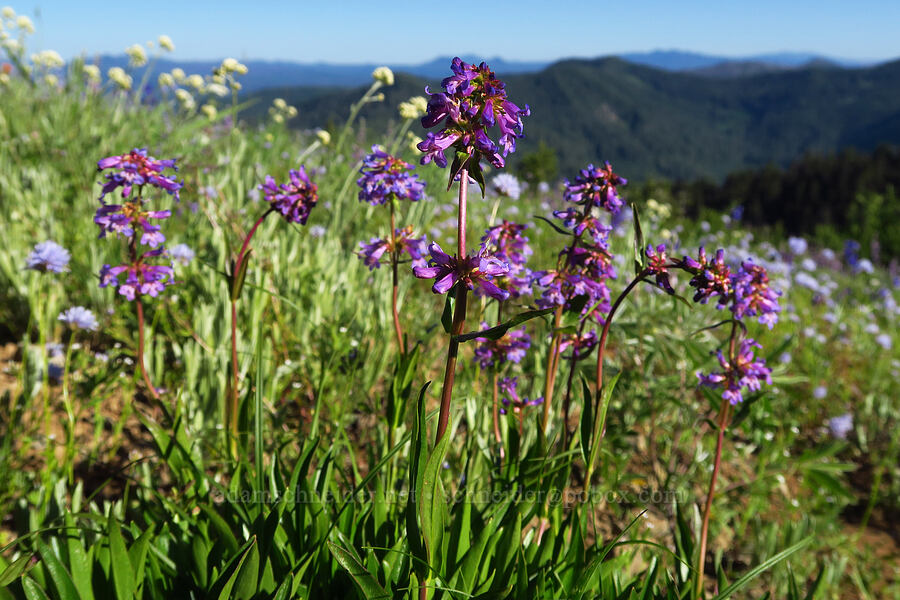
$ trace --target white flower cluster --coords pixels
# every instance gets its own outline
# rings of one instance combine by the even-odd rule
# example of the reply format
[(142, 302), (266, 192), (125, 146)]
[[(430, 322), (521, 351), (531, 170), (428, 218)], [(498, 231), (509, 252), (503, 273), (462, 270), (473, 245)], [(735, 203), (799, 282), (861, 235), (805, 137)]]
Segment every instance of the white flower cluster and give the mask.
[(286, 101), (282, 98), (275, 98), (272, 105), (268, 111), (273, 121), (277, 123), (283, 123), (288, 120), (297, 116), (298, 110), (293, 106), (288, 105)]
[(427, 110), (427, 100), (422, 96), (415, 96), (404, 102), (401, 102), (398, 106), (400, 116), (404, 119), (413, 119), (420, 118), (426, 114)]

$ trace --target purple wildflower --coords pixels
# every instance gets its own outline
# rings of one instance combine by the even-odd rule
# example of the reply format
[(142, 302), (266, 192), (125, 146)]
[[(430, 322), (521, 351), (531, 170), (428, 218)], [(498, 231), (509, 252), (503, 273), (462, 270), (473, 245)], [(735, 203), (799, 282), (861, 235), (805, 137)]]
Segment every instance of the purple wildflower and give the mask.
[(566, 181), (566, 187), (564, 196), (566, 200), (579, 205), (588, 205), (602, 208), (611, 213), (618, 213), (623, 203), (617, 192), (617, 186), (627, 184), (627, 180), (614, 173), (610, 164), (607, 160), (602, 168), (597, 168), (592, 164), (580, 171), (574, 182)]
[(173, 260), (178, 262), (183, 265), (189, 264), (195, 258), (195, 253), (187, 244), (180, 243), (169, 249), (169, 255)]
[(765, 366), (765, 359), (755, 359), (753, 349), (762, 347), (753, 340), (748, 338), (742, 341), (738, 352), (733, 363), (728, 360), (720, 349), (717, 353), (718, 361), (724, 372), (716, 372), (706, 375), (700, 373), (696, 374), (701, 384), (712, 388), (724, 387), (722, 397), (727, 400), (733, 405), (742, 402), (742, 388), (746, 387), (750, 391), (758, 391), (763, 381), (771, 386), (771, 369)]
[(740, 270), (732, 276), (732, 285), (734, 296), (732, 311), (736, 318), (740, 319), (744, 316), (758, 316), (759, 322), (766, 325), (771, 329), (777, 319), (777, 314), (780, 310), (778, 303), (779, 292), (770, 287), (767, 273), (764, 267), (746, 261), (741, 264)]
[[(474, 358), (481, 368), (498, 367), (507, 362), (519, 363), (524, 357), (531, 344), (531, 338), (523, 328), (510, 330), (501, 338), (494, 340), (486, 338), (476, 338), (477, 343), (474, 352)], [(487, 323), (481, 322), (482, 330), (490, 328)]]
[(502, 223), (488, 229), (480, 240), (489, 254), (508, 264), (510, 273), (498, 279), (497, 284), (502, 288), (510, 292), (510, 297), (517, 298), (531, 293), (531, 286), (532, 276), (531, 272), (525, 265), (529, 256), (533, 253), (528, 243), (528, 238), (522, 235), (527, 225), (513, 223), (505, 220)]
[(65, 248), (53, 241), (46, 241), (36, 245), (27, 258), (26, 269), (47, 272), (61, 273), (67, 270), (70, 259), (70, 254)]
[(513, 413), (518, 414), (527, 406), (536, 406), (543, 403), (543, 397), (539, 397), (532, 400), (520, 397), (517, 391), (517, 377), (505, 377), (500, 380), (499, 385), (499, 391), (501, 395), (501, 401), (504, 407), (500, 409), (501, 414), (506, 414), (509, 408), (512, 408)]
[(413, 268), (416, 278), (434, 278), (435, 282), (432, 287), (433, 292), (440, 294), (447, 293), (459, 280), (471, 290), (477, 286), (486, 295), (499, 300), (505, 300), (511, 295), (491, 282), (492, 277), (506, 275), (509, 271), (509, 266), (495, 257), (489, 255), (483, 245), (476, 255), (461, 258), (444, 253), (437, 243), (433, 242), (429, 245), (429, 251), (431, 255), (430, 266), (417, 266)]
[(122, 197), (128, 197), (131, 193), (133, 186), (151, 185), (164, 190), (178, 199), (180, 190), (184, 184), (175, 181), (174, 176), (169, 177), (161, 173), (168, 168), (176, 170), (175, 159), (158, 160), (147, 155), (147, 148), (142, 149), (134, 149), (130, 153), (118, 156), (111, 156), (98, 161), (98, 171), (112, 168), (121, 169), (117, 172), (106, 174), (106, 181), (103, 185), (101, 192), (100, 199), (122, 186)]
[(98, 323), (96, 318), (91, 311), (81, 306), (74, 306), (59, 314), (58, 320), (76, 329), (85, 329), (93, 331), (97, 329)]
[(846, 439), (847, 435), (853, 430), (853, 415), (850, 413), (847, 413), (828, 419), (828, 427), (832, 436), (838, 439)]
[(258, 187), (263, 191), (266, 201), (288, 221), (305, 225), (311, 210), (316, 204), (318, 200), (317, 191), (317, 185), (313, 184), (302, 165), (299, 170), (290, 170), (288, 183), (278, 185), (270, 175), (266, 176), (264, 183)]
[[(474, 160), (471, 168), (476, 168), (480, 158), (484, 157), (496, 168), (502, 168), (505, 164), (504, 158), (516, 149), (516, 139), (523, 136), (522, 117), (530, 114), (529, 107), (520, 108), (507, 99), (505, 84), (499, 80), (485, 63), (475, 66), (464, 62), (456, 56), (451, 65), (453, 75), (441, 81), (444, 92), (430, 93), (427, 87), (425, 91), (430, 96), (426, 114), (421, 121), (423, 128), (429, 128), (443, 124), (439, 134), (429, 132), (425, 140), (416, 146), (425, 154), (421, 160), (421, 165), (433, 161), (443, 168), (448, 164), (443, 152), (452, 146)], [(499, 129), (500, 134), (497, 144), (488, 136), (487, 129), (495, 127)]]
[(414, 166), (384, 152), (373, 146), (372, 153), (364, 158), (360, 172), (363, 176), (357, 180), (357, 184), (361, 189), (359, 193), (359, 200), (367, 202), (372, 205), (381, 205), (393, 198), (415, 202), (423, 198), (425, 183), (419, 180), (418, 176), (409, 172)]
[(421, 256), (425, 253), (426, 240), (425, 236), (418, 238), (413, 237), (413, 226), (395, 229), (393, 246), (390, 238), (372, 238), (368, 244), (360, 242), (360, 249), (357, 254), (362, 261), (372, 270), (381, 267), (380, 259), (384, 254), (393, 252), (406, 253), (411, 257), (413, 267), (427, 267), (426, 260)]
[(705, 305), (712, 296), (719, 296), (719, 309), (728, 302), (732, 289), (732, 278), (730, 270), (724, 260), (724, 253), (722, 249), (717, 250), (714, 261), (709, 263), (704, 247), (700, 247), (698, 261), (686, 256), (681, 260), (681, 268), (695, 276), (690, 281), (691, 286), (697, 289), (693, 300)]
[[(121, 265), (113, 267), (107, 264), (102, 267), (100, 273), (100, 287), (106, 287), (112, 284), (118, 286), (118, 292), (130, 301), (134, 301), (137, 296), (146, 295), (156, 297), (165, 287), (174, 283), (172, 279), (174, 272), (171, 266), (165, 265), (153, 265), (145, 263), (145, 259), (159, 257), (166, 251), (162, 248), (158, 249), (146, 252), (138, 258), (134, 264), (128, 265)], [(126, 273), (125, 281), (121, 283), (119, 276)]]
[(595, 329), (591, 329), (580, 335), (576, 333), (563, 336), (559, 345), (560, 354), (570, 347), (572, 347), (575, 358), (580, 358), (586, 356), (591, 352), (598, 342), (598, 337)]
[(612, 228), (601, 223), (598, 218), (590, 214), (583, 214), (572, 206), (562, 210), (553, 211), (554, 216), (562, 221), (564, 227), (571, 229), (576, 236), (580, 236), (586, 231), (597, 245), (601, 246), (605, 249), (608, 248), (608, 235)]
[(664, 244), (660, 244), (654, 249), (653, 245), (648, 245), (645, 254), (647, 261), (647, 272), (654, 275), (657, 286), (670, 294), (676, 293), (670, 284), (669, 279), (666, 249)]
[(131, 238), (137, 229), (141, 231), (140, 243), (154, 248), (162, 244), (166, 239), (159, 226), (151, 224), (147, 219), (165, 219), (172, 215), (170, 210), (155, 211), (142, 211), (142, 204), (139, 200), (134, 202), (126, 202), (121, 205), (101, 203), (95, 214), (94, 221), (100, 229), (99, 238), (103, 238), (109, 233), (120, 234), (127, 238)]

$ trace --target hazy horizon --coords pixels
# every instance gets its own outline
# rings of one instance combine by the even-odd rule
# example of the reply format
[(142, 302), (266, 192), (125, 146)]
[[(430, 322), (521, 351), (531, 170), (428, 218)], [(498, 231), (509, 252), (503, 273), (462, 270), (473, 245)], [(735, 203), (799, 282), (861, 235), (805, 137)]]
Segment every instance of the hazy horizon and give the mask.
[(900, 3), (883, 0), (865, 0), (849, 11), (843, 2), (793, 2), (786, 6), (773, 0), (737, 4), (709, 5), (695, 0), (674, 4), (654, 0), (603, 8), (595, 3), (561, 0), (548, 8), (545, 2), (522, 0), (514, 5), (493, 3), (456, 19), (444, 6), (395, 1), (388, 12), (369, 2), (353, 0), (337, 3), (298, 2), (290, 7), (266, 0), (255, 3), (250, 11), (245, 3), (204, 0), (181, 4), (176, 11), (165, 11), (159, 5), (115, 4), (93, 0), (76, 3), (51, 0), (9, 4), (19, 14), (30, 16), (38, 31), (27, 40), (29, 50), (53, 49), (65, 57), (121, 54), (128, 45), (156, 40), (161, 33), (170, 36), (177, 48), (170, 56), (177, 60), (216, 60), (230, 55), (238, 59), (333, 64), (387, 63), (416, 64), (442, 56), (467, 54), (525, 62), (550, 62), (567, 58), (585, 58), (671, 50), (732, 58), (785, 53), (813, 54), (850, 61), (880, 62), (900, 57), (900, 38), (893, 29), (900, 20)]

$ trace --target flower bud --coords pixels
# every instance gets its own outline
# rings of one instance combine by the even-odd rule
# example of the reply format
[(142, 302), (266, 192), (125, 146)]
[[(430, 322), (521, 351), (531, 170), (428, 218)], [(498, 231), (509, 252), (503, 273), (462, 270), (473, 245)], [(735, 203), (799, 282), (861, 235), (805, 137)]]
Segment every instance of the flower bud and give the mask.
[(394, 84), (394, 77), (393, 73), (389, 67), (382, 66), (377, 68), (373, 71), (372, 76), (375, 81), (380, 82), (385, 85), (390, 86)]
[(173, 52), (175, 48), (173, 43), (170, 37), (166, 35), (160, 35), (158, 39), (159, 46), (164, 50), (169, 52)]

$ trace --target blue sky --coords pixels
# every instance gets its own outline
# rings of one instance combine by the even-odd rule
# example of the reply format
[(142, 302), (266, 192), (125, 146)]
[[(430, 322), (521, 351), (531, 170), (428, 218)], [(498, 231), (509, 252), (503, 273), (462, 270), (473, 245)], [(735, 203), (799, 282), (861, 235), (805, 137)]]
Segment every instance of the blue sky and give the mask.
[(292, 2), (211, 0), (98, 2), (94, 0), (55, 0), (7, 2), (13, 9), (34, 19), (37, 31), (28, 44), (31, 49), (55, 49), (67, 58), (80, 54), (120, 53), (129, 45), (168, 34), (177, 46), (173, 58), (190, 59), (201, 58), (280, 59), (342, 63), (416, 63), (445, 55), (470, 54), (518, 60), (549, 60), (566, 57), (592, 57), (634, 51), (672, 48), (733, 57), (779, 51), (807, 51), (849, 59), (886, 59), (900, 57), (900, 0), (888, 0), (834, 1), (757, 0), (753, 2), (632, 0), (620, 2), (549, 0), (429, 2), (336, 0), (296, 0)]

